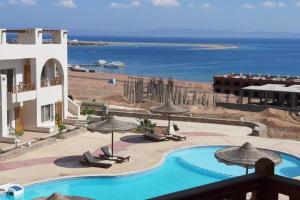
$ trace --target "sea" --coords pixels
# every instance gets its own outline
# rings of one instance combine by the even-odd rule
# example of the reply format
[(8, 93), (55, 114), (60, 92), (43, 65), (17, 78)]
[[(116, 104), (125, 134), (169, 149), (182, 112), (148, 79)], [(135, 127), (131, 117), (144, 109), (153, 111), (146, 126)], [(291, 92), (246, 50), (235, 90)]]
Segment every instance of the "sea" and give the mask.
[[(69, 39), (74, 39), (92, 41), (101, 41), (120, 42), (122, 43), (106, 46), (69, 46), (68, 53), (69, 64), (91, 64), (101, 59), (105, 60), (109, 62), (115, 61), (119, 61), (126, 64), (125, 68), (115, 69), (109, 69), (101, 67), (87, 67), (96, 71), (103, 72), (118, 73), (130, 75), (147, 76), (152, 76), (185, 80), (210, 82), (214, 75), (233, 73), (242, 73), (278, 75), (300, 76), (300, 39), (270, 39), (248, 38), (185, 38), (121, 37), (72, 36)], [(211, 48), (199, 47), (195, 44), (213, 44), (233, 46), (237, 48)]]

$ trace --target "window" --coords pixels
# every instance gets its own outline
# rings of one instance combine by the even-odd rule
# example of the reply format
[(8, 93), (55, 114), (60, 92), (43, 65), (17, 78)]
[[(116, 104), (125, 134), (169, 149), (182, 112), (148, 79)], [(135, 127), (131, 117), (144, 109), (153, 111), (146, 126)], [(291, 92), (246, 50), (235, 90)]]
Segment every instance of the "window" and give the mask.
[(235, 83), (234, 81), (234, 86), (240, 86), (240, 82), (236, 81)]
[(244, 84), (245, 87), (247, 87), (251, 85), (247, 82), (245, 83)]
[(14, 70), (12, 69), (2, 69), (1, 71), (0, 69), (0, 74), (2, 74), (7, 76), (7, 85), (8, 87), (14, 85)]
[(219, 80), (218, 79), (215, 83), (217, 84), (215, 85), (221, 85), (221, 81)]
[(10, 125), (11, 119), (11, 113), (9, 109), (7, 112), (7, 126), (8, 128), (11, 127), (11, 123)]
[(43, 106), (41, 108), (41, 121), (44, 122), (50, 121), (53, 120), (53, 105), (51, 104)]
[(254, 92), (254, 96), (253, 94), (254, 98), (259, 98), (260, 94), (259, 96), (259, 92)]
[(235, 90), (234, 93), (234, 95), (239, 96), (239, 90)]
[(230, 85), (230, 81), (225, 81), (225, 86), (229, 86)]
[(219, 89), (215, 89), (216, 94), (217, 93), (221, 93), (221, 90)]

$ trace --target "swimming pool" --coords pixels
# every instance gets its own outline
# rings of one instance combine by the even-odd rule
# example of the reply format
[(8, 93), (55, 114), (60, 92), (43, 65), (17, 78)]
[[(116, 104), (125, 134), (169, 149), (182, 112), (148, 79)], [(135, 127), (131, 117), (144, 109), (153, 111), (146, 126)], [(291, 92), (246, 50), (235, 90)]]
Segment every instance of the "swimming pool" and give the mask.
[[(68, 178), (51, 181), (30, 185), (25, 188), (25, 192), (23, 196), (18, 198), (14, 198), (9, 196), (0, 196), (0, 200), (27, 200), (43, 196), (48, 196), (55, 192), (61, 193), (65, 195), (73, 195), (84, 196), (96, 199), (107, 200), (112, 200), (127, 199), (136, 200), (145, 199), (198, 186), (226, 179), (235, 176), (244, 175), (246, 169), (236, 166), (228, 166), (217, 161), (214, 157), (214, 152), (222, 148), (221, 146), (211, 146), (209, 147), (199, 147), (187, 148), (174, 151), (167, 156), (165, 162), (160, 166), (154, 169), (139, 173), (129, 175), (109, 177), (90, 177)], [(300, 158), (295, 157), (284, 153), (280, 153), (284, 161), (276, 167), (275, 172), (277, 174), (293, 178), (300, 175)], [(249, 169), (251, 173), (254, 170)]]

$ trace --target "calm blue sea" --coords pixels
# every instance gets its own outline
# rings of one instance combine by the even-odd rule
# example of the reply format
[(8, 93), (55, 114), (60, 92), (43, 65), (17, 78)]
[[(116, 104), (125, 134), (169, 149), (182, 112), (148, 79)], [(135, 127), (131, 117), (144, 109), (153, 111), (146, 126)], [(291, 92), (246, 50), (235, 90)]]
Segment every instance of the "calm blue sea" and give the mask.
[(131, 42), (173, 43), (181, 43), (185, 44), (196, 43), (237, 45), (238, 49), (211, 49), (195, 48), (195, 46), (186, 45), (182, 46), (164, 45), (130, 45), (108, 46), (103, 47), (85, 46), (69, 47), (69, 64), (86, 64), (93, 63), (100, 59), (104, 59), (108, 61), (120, 61), (126, 64), (125, 69), (112, 69), (96, 68), (97, 71), (101, 71), (117, 73), (122, 73), (130, 75), (137, 75), (167, 77), (171, 77), (184, 80), (205, 81), (210, 81), (213, 75), (227, 73), (252, 73), (278, 75), (300, 75), (300, 39), (224, 39), (220, 38), (216, 39), (190, 38), (160, 38), (138, 37), (98, 37), (70, 36), (71, 39), (102, 41)]

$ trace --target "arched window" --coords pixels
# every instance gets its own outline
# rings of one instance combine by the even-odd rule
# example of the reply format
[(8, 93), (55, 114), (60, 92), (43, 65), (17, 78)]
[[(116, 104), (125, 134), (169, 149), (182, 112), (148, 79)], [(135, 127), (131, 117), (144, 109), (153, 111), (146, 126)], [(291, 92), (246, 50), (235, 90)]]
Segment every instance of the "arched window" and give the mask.
[(56, 85), (60, 85), (62, 84), (63, 74), (62, 67), (59, 61), (55, 59), (49, 59), (44, 65), (42, 70), (41, 77), (41, 87), (48, 87)]

